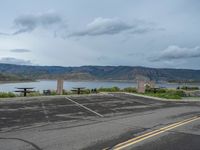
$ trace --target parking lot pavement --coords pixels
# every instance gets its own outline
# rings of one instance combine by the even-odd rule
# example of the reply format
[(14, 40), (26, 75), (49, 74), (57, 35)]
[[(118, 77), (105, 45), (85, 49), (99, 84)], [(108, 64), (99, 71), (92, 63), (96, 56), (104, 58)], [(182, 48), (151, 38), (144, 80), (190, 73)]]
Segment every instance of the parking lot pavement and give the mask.
[[(19, 100), (14, 99), (6, 101), (0, 101), (0, 146), (5, 150), (9, 149), (43, 150), (90, 149), (102, 149), (108, 147), (112, 147), (117, 144), (144, 133), (177, 121), (200, 114), (200, 103), (196, 102), (166, 102), (119, 93), (112, 94), (81, 96), (70, 96), (66, 97), (62, 96), (56, 97), (45, 97), (31, 98)], [(171, 138), (161, 137), (167, 140), (173, 139), (173, 137), (181, 137), (186, 140), (187, 136), (182, 136), (179, 133), (170, 135)], [(142, 146), (151, 147), (155, 150), (154, 144), (143, 141), (145, 142)], [(199, 127), (197, 122), (194, 129), (196, 129), (199, 133)], [(160, 148), (163, 146), (162, 139), (160, 143)], [(134, 148), (140, 149), (137, 144)], [(191, 132), (186, 127), (185, 131)], [(199, 138), (193, 137), (195, 141)], [(156, 136), (154, 140), (159, 140)], [(183, 140), (178, 142), (182, 143), (185, 141)], [(103, 117), (99, 116), (100, 113)], [(152, 146), (148, 146), (149, 143)]]
[[(19, 100), (1, 101), (0, 104), (0, 128), (1, 130), (5, 129), (22, 127), (33, 126), (37, 124), (44, 124), (52, 122), (68, 121), (89, 119), (99, 117), (94, 113), (76, 104), (77, 103), (83, 105), (87, 108), (106, 117), (126, 114), (138, 111), (144, 111), (142, 110), (152, 109), (165, 104), (160, 102), (149, 99), (141, 98), (133, 96), (121, 94), (112, 94), (108, 95), (104, 95), (82, 96), (72, 96), (67, 98), (63, 97), (39, 98), (34, 98), (26, 100)], [(72, 99), (75, 103), (74, 103), (68, 99)]]
[(60, 121), (68, 121), (80, 119), (84, 118), (85, 116), (89, 117), (94, 115), (88, 112), (84, 109), (80, 107), (78, 107), (69, 101), (68, 101), (64, 98), (58, 98), (52, 98), (48, 99), (44, 98), (39, 98), (26, 101), (19, 101), (21, 100), (5, 102), (0, 102), (0, 118), (1, 122), (0, 123), (0, 127), (1, 129), (5, 128), (7, 129), (13, 127), (17, 128), (18, 127), (25, 127), (37, 124), (43, 124), (51, 122)]

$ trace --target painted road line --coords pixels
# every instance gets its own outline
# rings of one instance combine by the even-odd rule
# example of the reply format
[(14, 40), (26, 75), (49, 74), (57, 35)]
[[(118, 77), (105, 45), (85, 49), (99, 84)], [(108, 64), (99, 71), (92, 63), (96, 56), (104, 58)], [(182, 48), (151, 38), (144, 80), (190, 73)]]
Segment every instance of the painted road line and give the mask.
[(42, 104), (42, 108), (46, 119), (47, 119), (48, 123), (50, 122), (49, 119), (49, 117), (45, 106), (43, 102)]
[(115, 147), (118, 147), (126, 144), (136, 140), (147, 136), (155, 133), (168, 128), (178, 124), (182, 123), (186, 121), (188, 121), (194, 118), (196, 118), (196, 116), (188, 119), (186, 119), (184, 120), (170, 125), (163, 127), (159, 129), (154, 130), (150, 132), (146, 133), (136, 137), (122, 143), (116, 145)]
[(96, 112), (89, 108), (71, 99), (67, 97), (65, 97), (66, 99), (72, 102), (85, 109), (101, 117), (105, 117), (104, 116), (97, 112)]
[(117, 145), (112, 148), (115, 150), (119, 150), (123, 149), (127, 147), (135, 144), (145, 140), (146, 139), (153, 137), (160, 134), (168, 131), (178, 127), (200, 119), (200, 117), (194, 116), (196, 117), (193, 117), (189, 119), (184, 120), (167, 126), (151, 132), (145, 134), (132, 139)]
[(116, 150), (120, 150), (132, 145), (145, 140), (146, 139), (150, 138), (165, 132), (173, 129), (186, 124), (199, 119), (200, 118), (197, 118), (192, 120), (179, 124), (167, 129), (161, 131), (150, 135), (143, 138), (137, 140), (129, 143), (120, 147), (116, 148), (113, 149)]
[(108, 147), (103, 149), (101, 150), (109, 150), (111, 148)]

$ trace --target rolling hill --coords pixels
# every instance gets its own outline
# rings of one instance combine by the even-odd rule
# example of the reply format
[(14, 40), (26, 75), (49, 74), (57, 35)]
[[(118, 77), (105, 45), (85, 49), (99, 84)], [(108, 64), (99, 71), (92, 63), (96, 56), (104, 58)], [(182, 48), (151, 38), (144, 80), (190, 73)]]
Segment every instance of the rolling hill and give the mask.
[(39, 79), (53, 79), (62, 78), (68, 80), (136, 80), (139, 78), (146, 78), (151, 80), (160, 81), (200, 81), (200, 70), (180, 69), (175, 69), (153, 68), (141, 67), (135, 66), (137, 67), (131, 66), (91, 66), (71, 67), (49, 66), (30, 66), (20, 65), (4, 64), (0, 64), (0, 80), (4, 80), (5, 78), (4, 76), (8, 75), (12, 77), (12, 78), (16, 80)]

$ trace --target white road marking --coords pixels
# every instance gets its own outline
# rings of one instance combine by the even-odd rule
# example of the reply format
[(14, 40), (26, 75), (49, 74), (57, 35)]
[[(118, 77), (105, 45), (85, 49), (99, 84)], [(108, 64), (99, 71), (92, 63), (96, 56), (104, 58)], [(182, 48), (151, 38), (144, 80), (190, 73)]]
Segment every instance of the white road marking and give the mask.
[(65, 97), (66, 99), (76, 104), (81, 107), (82, 107), (87, 110), (101, 117), (105, 117), (104, 116), (100, 114), (97, 112), (96, 112), (89, 108), (71, 99), (67, 97)]
[(42, 105), (43, 111), (45, 115), (46, 120), (47, 118), (48, 124), (50, 122), (49, 119), (48, 112), (47, 114), (46, 108), (43, 102)]

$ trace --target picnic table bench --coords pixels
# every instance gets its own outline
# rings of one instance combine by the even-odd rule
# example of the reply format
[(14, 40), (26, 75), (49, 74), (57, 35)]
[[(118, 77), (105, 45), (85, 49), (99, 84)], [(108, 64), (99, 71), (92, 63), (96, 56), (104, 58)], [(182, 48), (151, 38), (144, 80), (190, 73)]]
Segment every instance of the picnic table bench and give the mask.
[(86, 88), (84, 87), (72, 87), (74, 88), (70, 91), (76, 92), (77, 94), (81, 94), (81, 90), (82, 91)]
[(36, 92), (32, 90), (35, 88), (31, 87), (18, 87), (15, 89), (19, 89), (14, 92), (18, 92), (23, 93), (24, 97), (26, 97), (28, 92), (29, 93)]
[(47, 95), (45, 96), (50, 95), (51, 95), (51, 90), (43, 90), (43, 95)]

